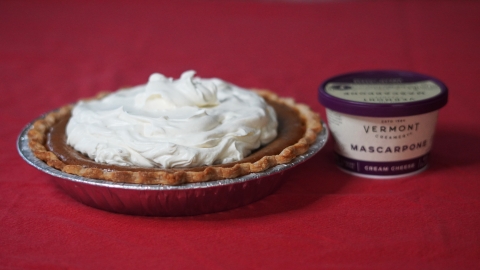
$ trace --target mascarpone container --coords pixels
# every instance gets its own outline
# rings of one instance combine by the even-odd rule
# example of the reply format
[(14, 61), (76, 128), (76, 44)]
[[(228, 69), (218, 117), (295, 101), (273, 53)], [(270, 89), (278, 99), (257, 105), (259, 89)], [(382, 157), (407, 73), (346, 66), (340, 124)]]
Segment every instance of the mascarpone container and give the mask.
[(369, 178), (385, 179), (409, 176), (420, 172), (427, 168), (439, 109), (447, 103), (448, 97), (448, 89), (442, 82), (435, 78), (417, 73), (402, 71), (366, 71), (340, 75), (327, 80), (319, 87), (319, 101), (325, 106), (329, 127), (335, 142), (336, 165), (347, 173)]

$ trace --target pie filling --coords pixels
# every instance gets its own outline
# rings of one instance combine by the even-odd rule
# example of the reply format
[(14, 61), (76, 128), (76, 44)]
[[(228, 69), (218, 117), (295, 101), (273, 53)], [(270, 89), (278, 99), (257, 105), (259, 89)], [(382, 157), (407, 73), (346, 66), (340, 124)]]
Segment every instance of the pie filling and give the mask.
[(190, 168), (176, 168), (168, 169), (150, 168), (134, 166), (123, 166), (98, 163), (87, 157), (74, 149), (66, 143), (66, 135), (65, 130), (71, 114), (68, 114), (58, 120), (56, 124), (52, 126), (47, 134), (46, 148), (57, 156), (59, 160), (68, 165), (79, 165), (85, 168), (96, 168), (104, 170), (127, 171), (137, 171), (152, 172), (160, 170), (173, 172), (176, 171), (202, 171), (207, 167), (229, 167), (233, 166), (237, 163), (253, 163), (258, 161), (265, 156), (279, 155), (285, 148), (298, 142), (305, 135), (305, 122), (296, 110), (284, 104), (272, 101), (267, 99), (267, 103), (272, 106), (275, 110), (279, 124), (277, 130), (277, 137), (270, 143), (256, 150), (248, 156), (238, 162)]

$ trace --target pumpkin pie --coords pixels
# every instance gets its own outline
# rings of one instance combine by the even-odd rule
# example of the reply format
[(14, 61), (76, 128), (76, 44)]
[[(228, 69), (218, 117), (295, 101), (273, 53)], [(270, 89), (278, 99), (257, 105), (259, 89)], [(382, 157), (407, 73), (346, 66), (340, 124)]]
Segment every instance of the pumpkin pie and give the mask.
[[(50, 166), (67, 173), (89, 178), (124, 183), (147, 184), (177, 185), (234, 178), (253, 173), (261, 172), (280, 164), (289, 163), (298, 156), (306, 152), (315, 141), (322, 128), (319, 116), (306, 105), (296, 103), (293, 99), (280, 97), (271, 91), (254, 89), (248, 91), (253, 92), (260, 97), (274, 110), (277, 123), (275, 137), (270, 139), (268, 143), (261, 145), (255, 149), (249, 150), (247, 155), (237, 160), (224, 159), (222, 163), (216, 161), (211, 164), (203, 164), (192, 166), (144, 166), (137, 164), (111, 164), (97, 161), (89, 155), (78, 150), (69, 143), (67, 129), (72, 117), (72, 110), (78, 105), (67, 105), (47, 114), (33, 124), (28, 133), (29, 146), (35, 156)], [(102, 93), (92, 99), (80, 102), (101, 101), (113, 93)], [(140, 103), (144, 106), (152, 100), (148, 98), (141, 99), (137, 98), (136, 103)], [(202, 108), (216, 107), (205, 103)], [(156, 107), (164, 104), (153, 103)], [(190, 73), (189, 80), (193, 80)], [(204, 97), (205, 93), (199, 95)]]

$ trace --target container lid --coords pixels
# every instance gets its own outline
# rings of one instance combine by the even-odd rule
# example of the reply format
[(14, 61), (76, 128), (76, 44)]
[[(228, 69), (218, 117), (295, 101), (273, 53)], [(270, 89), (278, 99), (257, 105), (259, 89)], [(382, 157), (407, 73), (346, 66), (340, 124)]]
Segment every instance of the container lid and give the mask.
[(448, 100), (448, 89), (442, 82), (435, 78), (429, 76), (407, 71), (379, 70), (367, 71), (344, 74), (326, 80), (319, 88), (319, 101), (327, 108), (335, 111), (353, 115), (379, 117), (391, 117), (415, 115), (426, 113), (437, 110), (444, 106)]

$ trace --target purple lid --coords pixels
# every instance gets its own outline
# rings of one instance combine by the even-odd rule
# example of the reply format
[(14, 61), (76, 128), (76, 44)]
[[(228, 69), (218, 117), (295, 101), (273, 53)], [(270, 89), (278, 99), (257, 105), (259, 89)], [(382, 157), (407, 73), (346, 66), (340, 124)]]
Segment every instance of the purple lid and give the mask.
[(367, 71), (344, 74), (326, 80), (319, 88), (319, 101), (327, 108), (335, 111), (353, 115), (379, 117), (393, 117), (414, 115), (426, 113), (437, 110), (444, 106), (448, 100), (448, 89), (442, 82), (435, 78), (413, 72), (384, 70), (385, 71)]

